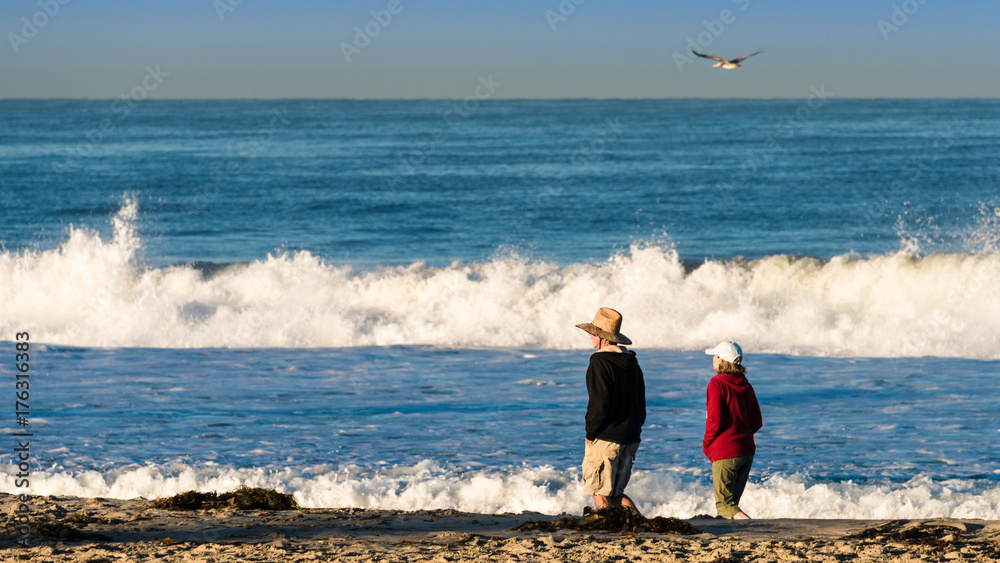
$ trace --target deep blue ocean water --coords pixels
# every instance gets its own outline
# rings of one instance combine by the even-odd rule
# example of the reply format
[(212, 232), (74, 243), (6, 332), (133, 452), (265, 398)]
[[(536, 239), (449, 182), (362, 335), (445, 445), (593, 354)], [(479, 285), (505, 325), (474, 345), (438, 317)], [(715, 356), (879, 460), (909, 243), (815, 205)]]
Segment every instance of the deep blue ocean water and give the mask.
[(993, 203), (997, 196), (1000, 102), (993, 100), (946, 101), (847, 100), (493, 101), (456, 113), (452, 101), (147, 101), (134, 108), (96, 101), (4, 101), (0, 109), (2, 170), (0, 196), (6, 214), (0, 234), (8, 249), (51, 248), (62, 240), (69, 225), (103, 229), (126, 193), (132, 193), (143, 212), (139, 228), (149, 262), (156, 265), (193, 261), (235, 262), (260, 259), (276, 249), (305, 250), (336, 263), (377, 265), (486, 260), (505, 245), (536, 258), (566, 263), (606, 259), (617, 248), (667, 235), (685, 260), (794, 254), (828, 258), (850, 252), (880, 254), (900, 249), (900, 232), (921, 239), (923, 252), (965, 250), (962, 236), (974, 230), (981, 203)]
[[(32, 427), (37, 433), (35, 494), (132, 497), (260, 484), (294, 492), (305, 505), (579, 512), (586, 500), (579, 489), (587, 337), (572, 325), (590, 320), (599, 305), (619, 308), (646, 373), (651, 408), (632, 490), (646, 513), (683, 516), (711, 512), (709, 470), (699, 448), (710, 360), (700, 351), (724, 338), (741, 342), (765, 415), (746, 509), (756, 516), (959, 517), (1000, 518), (997, 408), (1000, 319), (1000, 101), (990, 100), (811, 100), (491, 101), (468, 107), (452, 101), (145, 101), (132, 108), (109, 101), (0, 101), (0, 353), (13, 355), (12, 334), (29, 330), (35, 347)], [(3, 491), (14, 492), (13, 469), (3, 469)]]

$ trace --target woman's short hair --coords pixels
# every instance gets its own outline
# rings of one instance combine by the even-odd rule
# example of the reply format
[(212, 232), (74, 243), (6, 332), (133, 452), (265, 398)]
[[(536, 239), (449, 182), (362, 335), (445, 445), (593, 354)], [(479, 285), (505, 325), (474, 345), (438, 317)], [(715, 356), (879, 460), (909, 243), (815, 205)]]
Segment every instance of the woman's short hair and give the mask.
[[(718, 373), (733, 375), (745, 375), (747, 369), (739, 363), (734, 363), (729, 362), (720, 358), (719, 361)], [(738, 362), (742, 359), (737, 358), (737, 362)]]

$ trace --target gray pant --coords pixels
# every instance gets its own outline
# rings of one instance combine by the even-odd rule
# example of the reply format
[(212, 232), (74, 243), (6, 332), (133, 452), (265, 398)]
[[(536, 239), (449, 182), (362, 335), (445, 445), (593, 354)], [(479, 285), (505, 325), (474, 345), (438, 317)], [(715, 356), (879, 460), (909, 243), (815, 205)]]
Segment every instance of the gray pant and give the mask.
[(744, 491), (749, 475), (754, 456), (743, 456), (734, 458), (719, 460), (712, 463), (712, 472), (717, 513), (724, 518), (730, 519), (741, 510), (738, 505)]

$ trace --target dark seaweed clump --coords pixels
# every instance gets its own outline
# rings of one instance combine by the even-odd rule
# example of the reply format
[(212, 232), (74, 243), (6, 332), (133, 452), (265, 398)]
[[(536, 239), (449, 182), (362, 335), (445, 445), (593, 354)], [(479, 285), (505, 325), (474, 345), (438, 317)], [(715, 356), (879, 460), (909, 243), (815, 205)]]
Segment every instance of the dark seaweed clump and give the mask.
[(695, 535), (703, 533), (700, 529), (680, 519), (659, 517), (648, 519), (626, 508), (619, 506), (612, 506), (598, 511), (582, 518), (568, 516), (552, 521), (532, 521), (526, 522), (516, 527), (515, 531), (529, 531), (533, 530), (552, 531), (560, 529), (570, 529), (586, 531), (625, 532), (650, 532), (664, 534)]
[(220, 494), (215, 492), (205, 493), (190, 491), (167, 498), (157, 498), (153, 503), (153, 508), (169, 510), (196, 510), (229, 507), (247, 510), (295, 510), (300, 509), (292, 495), (281, 493), (271, 489), (255, 488), (241, 486), (237, 490)]
[(938, 550), (942, 550), (955, 544), (963, 544), (963, 539), (960, 531), (954, 528), (945, 526), (917, 527), (900, 530), (896, 529), (909, 523), (905, 520), (896, 520), (881, 525), (872, 527), (848, 537), (852, 539), (867, 539), (888, 540), (913, 545), (926, 545)]

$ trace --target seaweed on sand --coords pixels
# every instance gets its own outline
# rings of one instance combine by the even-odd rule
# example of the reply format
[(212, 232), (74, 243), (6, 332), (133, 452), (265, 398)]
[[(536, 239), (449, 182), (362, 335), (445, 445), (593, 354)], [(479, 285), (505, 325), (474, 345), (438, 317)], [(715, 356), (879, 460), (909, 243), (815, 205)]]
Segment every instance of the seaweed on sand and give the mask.
[(910, 523), (905, 520), (895, 520), (880, 525), (868, 528), (858, 533), (846, 537), (853, 539), (869, 539), (888, 540), (913, 545), (926, 545), (938, 550), (942, 550), (956, 544), (964, 544), (960, 529), (946, 526), (919, 526), (905, 527)]
[(695, 535), (703, 533), (703, 531), (680, 519), (659, 517), (648, 519), (626, 508), (619, 506), (612, 506), (580, 518), (568, 516), (552, 521), (528, 521), (516, 527), (517, 531), (541, 530), (546, 531), (554, 531), (558, 529), (569, 529), (591, 531), (624, 532), (650, 532), (664, 534)]
[(205, 493), (190, 491), (167, 498), (157, 498), (153, 503), (153, 508), (171, 510), (194, 510), (227, 507), (249, 510), (253, 509), (262, 510), (295, 510), (300, 509), (292, 495), (281, 493), (271, 489), (255, 488), (242, 486), (234, 491), (220, 494), (215, 492)]

